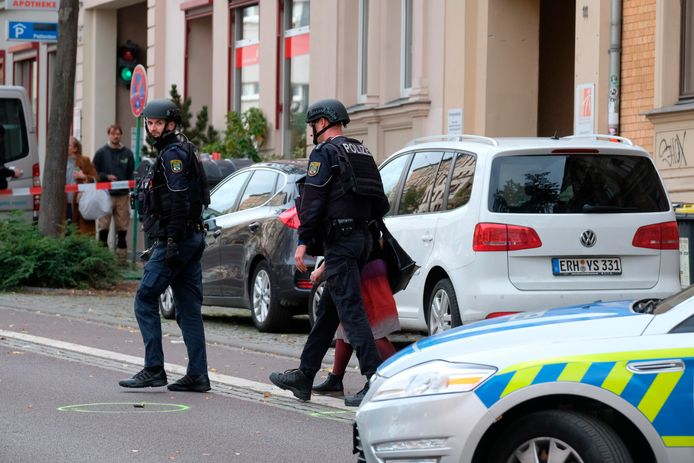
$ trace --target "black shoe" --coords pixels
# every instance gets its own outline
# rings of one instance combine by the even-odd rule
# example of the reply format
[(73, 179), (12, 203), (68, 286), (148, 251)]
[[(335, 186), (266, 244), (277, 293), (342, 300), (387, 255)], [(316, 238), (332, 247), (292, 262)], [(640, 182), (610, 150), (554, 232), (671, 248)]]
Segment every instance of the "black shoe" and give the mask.
[(165, 386), (167, 383), (167, 375), (163, 368), (159, 370), (152, 371), (145, 368), (136, 374), (131, 378), (119, 381), (119, 385), (122, 387), (131, 388), (158, 387)]
[(344, 402), (346, 406), (353, 407), (358, 407), (361, 403), (369, 389), (369, 382), (367, 381), (363, 389), (358, 392), (352, 396), (345, 397)]
[(210, 391), (211, 387), (208, 375), (191, 376), (187, 374), (172, 384), (167, 386), (168, 390), (173, 391), (196, 392), (205, 392)]
[(291, 391), (297, 398), (303, 401), (309, 401), (311, 396), (312, 379), (307, 376), (304, 372), (299, 369), (290, 369), (292, 370), (287, 370), (283, 373), (275, 372), (271, 373), (270, 378), (271, 382), (282, 389)]
[(334, 375), (333, 373), (329, 373), (327, 379), (323, 382), (317, 385), (312, 388), (313, 392), (321, 394), (342, 393), (344, 389), (343, 387), (342, 376)]

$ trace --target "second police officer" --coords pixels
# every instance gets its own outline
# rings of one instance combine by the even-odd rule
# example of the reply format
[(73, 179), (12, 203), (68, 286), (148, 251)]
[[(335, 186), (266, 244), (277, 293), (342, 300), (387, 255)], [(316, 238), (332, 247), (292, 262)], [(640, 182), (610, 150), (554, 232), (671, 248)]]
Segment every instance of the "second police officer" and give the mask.
[(299, 240), (295, 255), (295, 265), (301, 271), (307, 271), (304, 259), (308, 249), (314, 255), (323, 250), (326, 266), (326, 287), (321, 298), (314, 325), (303, 349), (299, 368), (270, 374), (270, 380), (279, 387), (290, 391), (300, 400), (310, 400), (313, 380), (330, 345), (338, 325), (341, 322), (348, 340), (358, 356), (361, 373), (367, 377), (367, 384), (357, 394), (344, 398), (347, 406), (358, 406), (368, 390), (368, 380), (380, 364), (380, 359), (362, 301), (360, 285), (360, 271), (367, 261), (373, 244), (369, 224), (372, 220), (382, 218), (390, 208), (384, 193), (380, 175), (372, 155), (361, 142), (344, 136), (342, 130), (350, 120), (345, 106), (339, 100), (329, 99), (316, 102), (307, 109), (307, 122), (312, 129), (314, 148), (309, 157), (306, 179), (298, 208), (300, 221)]
[(135, 298), (134, 309), (145, 347), (145, 368), (131, 378), (120, 381), (118, 385), (130, 388), (157, 387), (167, 385), (162, 344), (162, 334), (158, 302), (161, 294), (171, 285), (176, 301), (176, 321), (181, 329), (189, 360), (186, 375), (174, 383), (168, 385), (168, 390), (202, 392), (210, 390), (203, 322), (201, 312), (202, 295), (201, 258), (205, 246), (201, 215), (203, 210), (209, 203), (209, 191), (204, 171), (191, 143), (183, 135), (175, 133), (180, 120), (180, 111), (170, 99), (161, 99), (148, 102), (142, 113), (146, 120), (146, 129), (159, 155), (137, 189), (144, 232), (157, 237), (157, 242), (144, 268), (144, 272)]

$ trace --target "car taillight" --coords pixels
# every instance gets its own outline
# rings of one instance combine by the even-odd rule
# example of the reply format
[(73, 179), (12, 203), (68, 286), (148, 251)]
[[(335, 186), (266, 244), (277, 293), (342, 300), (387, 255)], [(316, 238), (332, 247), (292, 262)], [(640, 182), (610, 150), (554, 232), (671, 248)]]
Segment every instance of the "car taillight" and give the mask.
[[(32, 164), (32, 169), (33, 187), (40, 187), (40, 168), (38, 163)], [(38, 218), (38, 212), (40, 209), (40, 195), (33, 195), (33, 205), (34, 219), (37, 220)]]
[(292, 207), (279, 214), (278, 218), (283, 224), (289, 227), (294, 229), (298, 229), (300, 225), (300, 221), (297, 214), (296, 207)]
[(310, 289), (313, 287), (313, 283), (309, 280), (303, 279), (298, 279), (296, 285), (298, 288), (303, 289)]
[(679, 250), (679, 235), (677, 223), (673, 221), (641, 226), (636, 232), (632, 241), (632, 246), (643, 248), (665, 250)]
[(478, 252), (501, 251), (510, 251), (537, 248), (542, 246), (542, 242), (534, 229), (530, 227), (495, 223), (478, 223), (475, 228), (473, 239), (473, 250)]

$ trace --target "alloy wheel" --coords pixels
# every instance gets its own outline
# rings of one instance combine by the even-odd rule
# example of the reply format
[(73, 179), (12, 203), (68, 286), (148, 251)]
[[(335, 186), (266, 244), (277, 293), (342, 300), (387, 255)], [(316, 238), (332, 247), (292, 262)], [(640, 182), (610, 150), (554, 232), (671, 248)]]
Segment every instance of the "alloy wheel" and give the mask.
[(537, 437), (523, 443), (515, 450), (512, 456), (508, 459), (507, 463), (524, 463), (528, 462), (549, 463), (584, 463), (576, 450), (564, 442), (558, 439), (550, 437)]
[(267, 319), (271, 300), (271, 291), (270, 278), (266, 270), (262, 269), (257, 273), (253, 287), (253, 311), (258, 322), (262, 323)]
[(167, 319), (173, 319), (175, 316), (175, 304), (172, 287), (168, 286), (164, 292), (160, 296), (159, 301), (159, 305), (160, 311), (163, 317)]
[(451, 306), (448, 293), (443, 289), (438, 289), (431, 300), (431, 304), (429, 308), (429, 334), (432, 335), (448, 330), (452, 327), (451, 320)]

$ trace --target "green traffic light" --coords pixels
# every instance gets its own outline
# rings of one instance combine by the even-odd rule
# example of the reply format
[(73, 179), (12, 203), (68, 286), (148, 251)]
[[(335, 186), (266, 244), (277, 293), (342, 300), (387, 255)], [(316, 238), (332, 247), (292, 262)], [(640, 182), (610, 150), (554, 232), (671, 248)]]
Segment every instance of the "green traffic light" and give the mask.
[(126, 82), (130, 82), (131, 79), (133, 74), (133, 70), (126, 67), (120, 69), (120, 76), (122, 80)]

